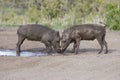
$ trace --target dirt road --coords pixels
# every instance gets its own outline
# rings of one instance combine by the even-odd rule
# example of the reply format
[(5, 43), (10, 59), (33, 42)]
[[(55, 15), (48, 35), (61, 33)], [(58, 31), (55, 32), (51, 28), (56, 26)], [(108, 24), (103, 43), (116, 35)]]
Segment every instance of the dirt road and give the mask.
[[(54, 53), (57, 55), (53, 56), (49, 56), (31, 57), (11, 57), (1, 56), (0, 59), (0, 80), (120, 80), (120, 31), (113, 31), (107, 30), (107, 32), (106, 41), (108, 42), (109, 52), (108, 54), (104, 54), (104, 52), (101, 54), (97, 54), (97, 51), (98, 53), (100, 47), (96, 40), (92, 41), (82, 41), (80, 45), (80, 50), (78, 55), (74, 55), (73, 53), (70, 53), (72, 47), (72, 43), (69, 47), (65, 53), (66, 55), (61, 55)], [(16, 29), (2, 29), (1, 27), (0, 32), (0, 49), (15, 49), (17, 40)], [(27, 41), (27, 40), (23, 43), (22, 48), (22, 50), (27, 50), (36, 51), (36, 50), (40, 51), (44, 51), (45, 47), (43, 43), (37, 42)]]

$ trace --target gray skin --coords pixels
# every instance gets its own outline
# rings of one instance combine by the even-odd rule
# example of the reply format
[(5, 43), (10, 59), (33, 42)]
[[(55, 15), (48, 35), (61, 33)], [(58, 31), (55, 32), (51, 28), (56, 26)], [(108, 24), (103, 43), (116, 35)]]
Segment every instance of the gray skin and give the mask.
[(102, 52), (104, 45), (106, 49), (105, 52), (106, 53), (108, 53), (108, 48), (106, 40), (105, 42), (105, 37), (106, 33), (105, 26), (100, 25), (96, 24), (82, 24), (80, 25), (76, 25), (67, 29), (63, 31), (61, 41), (61, 53), (63, 53), (69, 45), (69, 44), (73, 42), (74, 43), (72, 52), (75, 52), (73, 53), (78, 54), (79, 47), (81, 39), (82, 40), (92, 40), (97, 39), (97, 40), (101, 47), (100, 51), (98, 53), (100, 54)]
[(16, 50), (17, 56), (20, 56), (20, 51), (21, 53), (20, 47), (21, 45), (24, 41), (26, 39), (34, 41), (40, 41), (45, 44), (45, 45), (47, 49), (47, 53), (50, 54), (52, 50), (53, 47), (55, 50), (55, 51), (60, 52), (61, 51), (60, 48), (60, 36), (58, 31), (56, 31), (44, 26), (35, 24), (27, 24), (29, 25), (24, 25), (20, 26), (18, 30), (17, 31), (18, 37), (18, 41), (16, 46)]

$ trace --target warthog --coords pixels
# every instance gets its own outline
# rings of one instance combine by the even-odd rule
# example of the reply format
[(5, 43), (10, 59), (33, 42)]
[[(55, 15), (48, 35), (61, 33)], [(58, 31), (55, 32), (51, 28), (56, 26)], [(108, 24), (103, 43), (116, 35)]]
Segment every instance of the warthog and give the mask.
[(45, 45), (47, 49), (47, 52), (49, 55), (52, 50), (52, 46), (57, 52), (60, 52), (60, 36), (58, 31), (56, 31), (44, 26), (35, 24), (27, 24), (29, 25), (24, 25), (20, 26), (18, 30), (17, 31), (18, 37), (18, 41), (16, 46), (16, 50), (17, 56), (20, 56), (20, 50), (21, 52), (20, 47), (21, 45), (25, 39), (31, 40), (34, 41), (40, 41), (45, 44)]
[(83, 24), (79, 25), (76, 25), (67, 29), (63, 31), (61, 41), (61, 53), (63, 53), (69, 45), (69, 44), (73, 42), (74, 44), (73, 46), (73, 50), (71, 51), (75, 52), (76, 55), (78, 52), (79, 47), (81, 39), (82, 40), (92, 40), (97, 39), (98, 43), (100, 44), (101, 48), (99, 52), (100, 54), (102, 52), (103, 48), (104, 45), (106, 49), (105, 53), (108, 53), (107, 41), (106, 43), (105, 39), (106, 31), (105, 26), (100, 25), (96, 24)]

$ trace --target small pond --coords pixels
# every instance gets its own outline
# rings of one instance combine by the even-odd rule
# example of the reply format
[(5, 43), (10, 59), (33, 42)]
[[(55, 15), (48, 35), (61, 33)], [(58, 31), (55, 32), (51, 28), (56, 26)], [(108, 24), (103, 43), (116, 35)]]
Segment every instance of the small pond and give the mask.
[[(26, 57), (33, 56), (47, 56), (48, 54), (47, 53), (35, 52), (26, 51), (22, 51), (20, 54), (20, 56)], [(0, 49), (0, 56), (16, 56), (16, 51), (14, 50), (8, 50)]]

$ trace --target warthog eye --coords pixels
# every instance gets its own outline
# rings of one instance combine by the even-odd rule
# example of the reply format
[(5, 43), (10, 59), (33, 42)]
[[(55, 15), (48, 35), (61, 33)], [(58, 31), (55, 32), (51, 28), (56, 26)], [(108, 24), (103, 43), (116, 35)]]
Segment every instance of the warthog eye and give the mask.
[(61, 41), (56, 41), (58, 43)]
[(59, 41), (61, 40), (56, 40), (57, 43), (61, 42)]
[(63, 39), (62, 43), (66, 43), (65, 39), (64, 41)]

